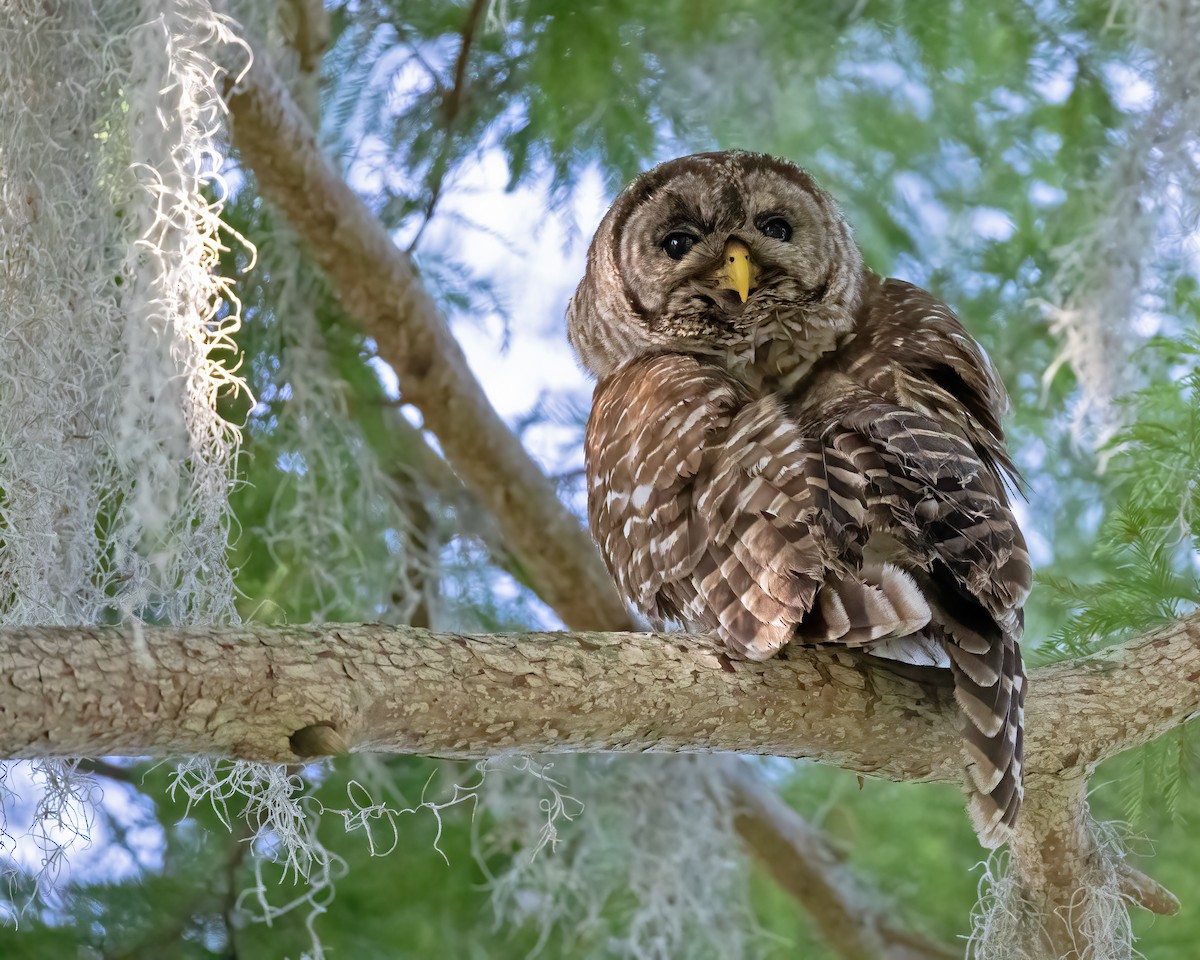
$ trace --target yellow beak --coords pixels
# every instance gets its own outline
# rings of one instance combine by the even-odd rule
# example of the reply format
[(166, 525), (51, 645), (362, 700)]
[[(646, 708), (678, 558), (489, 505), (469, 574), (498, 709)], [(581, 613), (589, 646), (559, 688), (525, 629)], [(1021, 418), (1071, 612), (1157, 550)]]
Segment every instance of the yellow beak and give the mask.
[(716, 274), (719, 289), (731, 289), (738, 292), (741, 302), (745, 303), (751, 290), (755, 289), (759, 267), (752, 261), (748, 246), (740, 240), (730, 239), (725, 246), (723, 254), (723, 261)]

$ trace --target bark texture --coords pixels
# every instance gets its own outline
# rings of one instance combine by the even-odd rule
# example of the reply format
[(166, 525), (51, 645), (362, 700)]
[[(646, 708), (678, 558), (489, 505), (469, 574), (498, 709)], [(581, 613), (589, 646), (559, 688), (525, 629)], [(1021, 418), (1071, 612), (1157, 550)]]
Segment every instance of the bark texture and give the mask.
[(293, 763), (292, 735), (315, 724), (332, 727), (351, 750), (477, 758), (503, 753), (705, 751), (714, 750), (816, 758), (898, 779), (955, 779), (962, 765), (949, 689), (867, 669), (844, 654), (805, 652), (793, 660), (732, 661), (706, 641), (676, 635), (573, 633), (465, 636), (398, 626), (336, 625), (160, 628), (13, 628), (0, 630), (0, 757), (11, 758), (61, 756), (156, 756), (211, 754)]
[[(960, 780), (964, 760), (950, 688), (930, 673), (900, 675), (885, 663), (839, 651), (796, 649), (786, 660), (732, 661), (705, 639), (676, 634), (611, 633), (441, 634), (404, 626), (334, 624), (321, 626), (157, 627), (16, 627), (0, 629), (0, 758), (58, 756), (168, 756), (197, 752), (288, 763), (298, 759), (288, 739), (313, 724), (332, 727), (349, 749), (473, 758), (506, 752), (717, 751), (811, 758), (895, 780)], [(1026, 745), (1032, 794), (1047, 780), (1076, 780), (1100, 760), (1146, 740), (1200, 711), (1200, 613), (1103, 653), (1031, 674)]]

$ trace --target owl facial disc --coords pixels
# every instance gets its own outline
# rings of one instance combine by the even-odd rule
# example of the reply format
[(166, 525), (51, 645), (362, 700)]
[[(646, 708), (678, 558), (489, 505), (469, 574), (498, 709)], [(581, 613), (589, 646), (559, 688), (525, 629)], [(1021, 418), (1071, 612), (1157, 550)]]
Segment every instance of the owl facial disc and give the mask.
[(735, 151), (694, 155), (666, 162), (639, 177), (622, 192), (603, 219), (590, 246), (587, 270), (568, 311), (568, 335), (584, 365), (599, 378), (640, 357), (669, 352), (716, 358), (746, 382), (792, 380), (853, 327), (865, 285), (861, 253), (833, 199), (797, 166), (767, 155)]

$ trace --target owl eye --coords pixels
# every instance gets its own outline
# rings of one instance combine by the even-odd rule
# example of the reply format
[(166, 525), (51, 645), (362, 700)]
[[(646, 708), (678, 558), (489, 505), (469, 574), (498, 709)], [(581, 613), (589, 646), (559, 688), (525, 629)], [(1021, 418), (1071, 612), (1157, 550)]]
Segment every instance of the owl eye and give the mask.
[(666, 236), (661, 243), (662, 250), (672, 259), (679, 262), (692, 248), (696, 241), (695, 237), (683, 232), (675, 232)]
[(789, 223), (783, 219), (778, 217), (774, 217), (761, 224), (759, 228), (761, 233), (770, 238), (786, 242), (792, 238), (792, 229)]

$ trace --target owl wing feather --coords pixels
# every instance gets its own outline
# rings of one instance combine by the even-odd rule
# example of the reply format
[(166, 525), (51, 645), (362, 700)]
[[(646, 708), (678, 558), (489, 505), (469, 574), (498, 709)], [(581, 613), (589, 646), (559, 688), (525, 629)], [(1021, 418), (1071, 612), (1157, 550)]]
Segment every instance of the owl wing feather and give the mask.
[(755, 398), (725, 370), (692, 357), (668, 354), (638, 360), (598, 383), (587, 435), (590, 525), (619, 588), (646, 614), (657, 621), (680, 619), (715, 630), (732, 649), (752, 659), (766, 659), (790, 640), (829, 576), (851, 577), (859, 564), (867, 533), (866, 480), (843, 453), (813, 437), (804, 437), (777, 397)]
[(857, 339), (838, 364), (849, 383), (827, 382), (805, 404), (819, 409), (823, 393), (837, 429), (849, 428), (873, 449), (858, 466), (871, 471), (874, 485), (892, 508), (882, 521), (902, 544), (935, 614), (927, 631), (941, 640), (949, 656), (957, 700), (965, 716), (973, 817), (982, 840), (991, 846), (1002, 842), (1020, 806), (1025, 677), (1018, 645), (1023, 624), (1022, 605), (1030, 587), (1031, 573), (1026, 546), (1009, 504), (1006, 486), (1017, 486), (1016, 470), (1005, 448), (1000, 419), (1005, 403), (1005, 392), (981, 351), (946, 305), (921, 289), (899, 280), (877, 281)]
[(691, 359), (672, 355), (635, 363), (598, 384), (586, 433), (589, 522), (610, 571), (621, 592), (655, 622), (678, 619), (682, 612), (668, 586), (690, 575), (707, 549), (706, 534), (695, 522), (691, 493), (707, 444), (726, 430), (740, 404), (744, 402), (744, 391), (721, 377), (711, 376)]
[(926, 416), (877, 399), (843, 415), (838, 421), (870, 444), (881, 497), (893, 495), (901, 500), (880, 521), (905, 550), (911, 568), (933, 612), (927, 632), (943, 641), (954, 677), (956, 698), (968, 722), (965, 730), (973, 785), (972, 806), (982, 838), (999, 843), (1019, 804), (1021, 729), (1024, 679), (1018, 644), (1020, 632), (1019, 604), (1029, 586), (1029, 568), (1025, 548), (997, 478), (978, 457), (970, 443)]
[[(705, 620), (715, 613), (718, 632), (741, 654), (756, 659), (769, 658), (791, 639), (828, 576), (849, 576), (859, 563), (867, 533), (863, 478), (842, 455), (815, 438), (803, 436), (776, 397), (754, 399), (738, 412), (727, 434), (709, 448), (695, 491), (694, 507), (697, 520), (709, 532), (709, 555), (701, 561), (698, 593), (692, 605)], [(714, 590), (721, 592), (714, 604)]]

